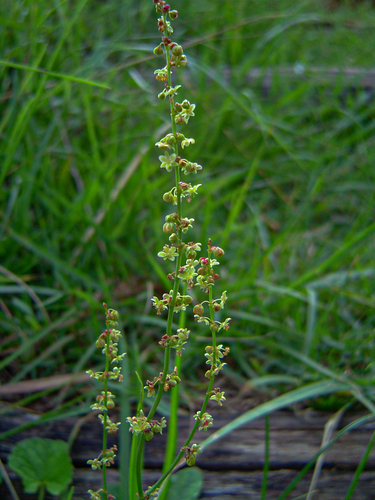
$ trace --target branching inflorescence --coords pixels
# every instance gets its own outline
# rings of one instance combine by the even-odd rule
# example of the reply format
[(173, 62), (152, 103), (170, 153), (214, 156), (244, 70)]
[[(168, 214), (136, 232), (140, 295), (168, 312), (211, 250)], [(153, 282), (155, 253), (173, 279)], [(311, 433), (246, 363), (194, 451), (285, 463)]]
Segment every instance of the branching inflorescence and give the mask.
[[(197, 454), (201, 451), (199, 445), (191, 443), (197, 430), (206, 430), (213, 425), (213, 418), (206, 410), (210, 399), (222, 405), (225, 400), (224, 392), (214, 385), (215, 377), (225, 365), (223, 359), (229, 352), (229, 348), (217, 343), (216, 336), (221, 329), (229, 330), (230, 317), (221, 322), (216, 319), (216, 314), (224, 308), (227, 298), (226, 291), (219, 298), (213, 299), (213, 286), (220, 277), (215, 269), (219, 264), (218, 260), (225, 252), (208, 240), (206, 257), (197, 257), (203, 244), (186, 240), (186, 235), (193, 226), (194, 219), (185, 217), (182, 212), (183, 200), (189, 203), (197, 195), (200, 184), (193, 184), (183, 179), (202, 170), (202, 166), (183, 157), (181, 152), (195, 143), (194, 138), (188, 138), (176, 127), (185, 126), (194, 115), (196, 106), (185, 99), (180, 102), (177, 98), (182, 85), (172, 85), (172, 70), (186, 66), (187, 60), (182, 47), (171, 39), (173, 31), (171, 24), (179, 15), (163, 0), (152, 0), (159, 16), (158, 29), (161, 34), (161, 42), (154, 50), (155, 55), (164, 55), (166, 63), (164, 67), (155, 71), (156, 79), (164, 85), (157, 98), (169, 101), (172, 131), (155, 144), (163, 152), (159, 157), (161, 169), (174, 173), (175, 185), (163, 195), (163, 201), (175, 207), (165, 218), (163, 230), (170, 240), (157, 254), (165, 261), (174, 262), (175, 267), (167, 276), (173, 284), (170, 291), (160, 298), (153, 296), (152, 301), (157, 314), (167, 313), (166, 331), (159, 343), (164, 349), (164, 369), (144, 386), (148, 397), (154, 398), (151, 408), (146, 417), (142, 407), (143, 392), (135, 415), (127, 418), (129, 429), (133, 436), (129, 476), (129, 496), (131, 500), (155, 498), (159, 495), (160, 488), (179, 462), (184, 458), (188, 466), (194, 465)], [(175, 388), (181, 380), (179, 359), (191, 333), (184, 325), (173, 332), (173, 315), (185, 310), (194, 302), (188, 291), (198, 286), (207, 298), (193, 307), (194, 318), (197, 323), (204, 323), (211, 331), (212, 343), (205, 348), (205, 356), (208, 367), (205, 375), (210, 382), (201, 408), (195, 415), (195, 423), (183, 446), (174, 458), (169, 461), (161, 478), (144, 492), (142, 477), (144, 442), (151, 440), (155, 434), (161, 434), (167, 423), (164, 417), (159, 421), (154, 418), (163, 393)], [(108, 365), (111, 355), (114, 360), (119, 360), (116, 347), (118, 333), (115, 329), (116, 334), (103, 332), (98, 341), (107, 357), (105, 373), (89, 374), (105, 383), (105, 389), (92, 407), (103, 411), (101, 418), (105, 431), (112, 432), (112, 426), (107, 413), (113, 402), (106, 385), (108, 378), (115, 378), (116, 372), (109, 372)], [(102, 453), (98, 458), (90, 462), (93, 468), (105, 468), (113, 461), (115, 449), (107, 450), (105, 433)], [(109, 497), (104, 482), (102, 491), (90, 493), (93, 498), (100, 499), (100, 492), (105, 500)], [(107, 319), (116, 312), (107, 309)], [(172, 363), (172, 349), (175, 349), (175, 359)]]
[(108, 309), (107, 305), (104, 303), (106, 318), (106, 330), (101, 334), (96, 342), (96, 347), (102, 349), (102, 352), (105, 356), (105, 370), (102, 372), (87, 371), (89, 376), (96, 379), (104, 384), (104, 390), (96, 398), (96, 403), (90, 406), (92, 410), (100, 412), (98, 416), (103, 426), (103, 445), (102, 450), (98, 457), (88, 461), (93, 469), (102, 469), (103, 477), (103, 483), (102, 488), (96, 491), (89, 490), (91, 500), (113, 500), (113, 496), (108, 494), (107, 488), (106, 469), (113, 464), (117, 449), (115, 445), (107, 449), (107, 439), (108, 433), (113, 434), (117, 432), (120, 422), (112, 422), (108, 415), (108, 410), (112, 409), (115, 405), (113, 400), (115, 396), (108, 390), (108, 380), (117, 380), (122, 381), (121, 368), (115, 365), (110, 371), (111, 364), (118, 364), (126, 354), (124, 353), (119, 356), (117, 346), (121, 334), (117, 327), (118, 312), (112, 309)]

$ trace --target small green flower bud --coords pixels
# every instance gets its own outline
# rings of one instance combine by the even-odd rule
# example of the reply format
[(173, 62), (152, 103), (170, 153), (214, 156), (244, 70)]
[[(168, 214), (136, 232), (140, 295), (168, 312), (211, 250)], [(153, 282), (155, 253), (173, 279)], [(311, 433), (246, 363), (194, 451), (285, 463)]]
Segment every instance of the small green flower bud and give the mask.
[(166, 222), (163, 226), (163, 231), (167, 234), (172, 234), (174, 230), (174, 224)]
[(178, 11), (176, 10), (171, 10), (173, 11), (169, 11), (169, 16), (171, 20), (175, 20), (178, 16)]
[(158, 99), (163, 100), (165, 100), (166, 97), (164, 89), (162, 92), (158, 94)]
[(192, 297), (189, 295), (185, 295), (187, 296), (183, 296), (183, 304), (185, 305), (189, 305), (192, 301)]
[(162, 43), (160, 44), (156, 47), (154, 48), (153, 53), (156, 55), (163, 55), (163, 51), (164, 53), (162, 46), (163, 44)]
[(177, 234), (176, 233), (172, 233), (169, 238), (169, 241), (172, 243), (176, 243), (178, 240)]
[(178, 65), (182, 67), (185, 67), (187, 64), (187, 59), (185, 55), (182, 55), (180, 59), (179, 58), (179, 62)]
[(105, 347), (106, 343), (104, 339), (101, 337), (100, 336), (96, 342), (96, 346), (97, 348), (101, 348)]
[(179, 113), (179, 112), (183, 111), (181, 110), (183, 109), (181, 104), (180, 103), (176, 103), (175, 106), (175, 111)]
[(143, 431), (144, 437), (145, 435), (145, 440), (147, 441), (151, 441), (153, 437), (153, 432), (149, 429), (147, 429)]
[(183, 48), (179, 45), (175, 45), (172, 49), (172, 54), (175, 56), (179, 57), (183, 56)]
[(168, 192), (163, 195), (163, 200), (168, 203), (173, 203), (174, 199), (174, 197), (172, 193), (170, 192)]
[(173, 145), (176, 143), (176, 139), (174, 135), (172, 134), (168, 134), (166, 137), (166, 142), (167, 144), (172, 146)]
[(171, 223), (172, 223), (176, 220), (177, 214), (175, 213), (171, 214), (169, 214), (165, 217), (165, 221)]

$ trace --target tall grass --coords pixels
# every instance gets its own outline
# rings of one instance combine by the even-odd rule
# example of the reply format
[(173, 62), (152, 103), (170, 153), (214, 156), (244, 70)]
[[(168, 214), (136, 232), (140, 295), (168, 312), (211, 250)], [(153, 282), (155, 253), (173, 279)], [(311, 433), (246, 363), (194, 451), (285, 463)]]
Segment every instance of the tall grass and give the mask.
[[(374, 351), (374, 249), (375, 153), (373, 136), (375, 105), (372, 85), (364, 86), (361, 71), (349, 79), (340, 69), (351, 67), (366, 71), (373, 66), (375, 11), (367, 4), (313, 2), (277, 2), (192, 0), (188, 3), (176, 0), (176, 8), (183, 5), (182, 37), (191, 65), (183, 80), (194, 101), (205, 103), (197, 110), (195, 155), (205, 166), (198, 227), (203, 228), (196, 240), (205, 241), (208, 221), (214, 224), (214, 241), (225, 243), (227, 277), (223, 276), (222, 285), (232, 297), (234, 323), (230, 340), (234, 355), (229, 375), (235, 383), (267, 388), (276, 384), (280, 390), (319, 380), (322, 376), (350, 378), (371, 408), (370, 388), (375, 378)], [(0, 35), (1, 66), (0, 141), (0, 314), (2, 383), (47, 376), (60, 372), (80, 372), (97, 359), (86, 347), (93, 344), (100, 327), (97, 317), (103, 298), (120, 309), (131, 354), (129, 372), (140, 365), (150, 377), (160, 362), (150, 340), (157, 336), (164, 321), (148, 315), (153, 289), (165, 286), (154, 249), (162, 247), (159, 224), (152, 225), (151, 220), (163, 221), (162, 188), (153, 142), (164, 134), (158, 102), (151, 88), (154, 61), (149, 55), (155, 41), (150, 1), (48, 1), (16, 0), (0, 6), (3, 25)], [(191, 366), (202, 339), (196, 337), (183, 360)], [(56, 406), (76, 393), (70, 387), (52, 401)], [(328, 404), (341, 405), (341, 395)], [(338, 67), (337, 77), (325, 70)], [(45, 70), (46, 74), (14, 66)], [(191, 386), (200, 381), (191, 377)]]

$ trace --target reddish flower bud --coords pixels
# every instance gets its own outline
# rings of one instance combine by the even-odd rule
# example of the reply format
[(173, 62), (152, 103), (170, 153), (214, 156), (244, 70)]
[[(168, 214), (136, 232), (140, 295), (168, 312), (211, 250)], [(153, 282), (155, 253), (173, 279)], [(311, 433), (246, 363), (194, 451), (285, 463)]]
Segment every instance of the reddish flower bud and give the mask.
[(170, 11), (170, 6), (171, 5), (168, 4), (164, 5), (162, 9), (163, 13), (166, 13)]
[(216, 246), (212, 246), (210, 250), (211, 250), (216, 258), (218, 258), (224, 255), (224, 250), (221, 248)]
[(196, 304), (198, 305), (194, 306), (193, 310), (194, 314), (199, 315), (197, 316), (202, 316), (204, 312), (204, 308), (203, 308), (202, 304)]

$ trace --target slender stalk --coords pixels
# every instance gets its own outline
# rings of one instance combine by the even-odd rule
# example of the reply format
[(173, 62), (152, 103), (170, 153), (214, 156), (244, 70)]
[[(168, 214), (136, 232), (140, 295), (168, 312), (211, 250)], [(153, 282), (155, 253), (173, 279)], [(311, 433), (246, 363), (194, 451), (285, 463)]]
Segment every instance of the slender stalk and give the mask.
[[(180, 280), (177, 275), (182, 263), (182, 253), (180, 250), (176, 263), (172, 300), (168, 312), (166, 335), (171, 336), (174, 311), (174, 308), (180, 284)], [(168, 345), (165, 350), (164, 360), (163, 373), (154, 402), (147, 416), (147, 420), (151, 421), (157, 409), (163, 394), (163, 389), (169, 369), (170, 355), (170, 348)], [(142, 480), (138, 478), (141, 474), (143, 449), (145, 440), (142, 435), (138, 447), (136, 464), (137, 462), (138, 494), (140, 499), (143, 499), (142, 484)], [(180, 171), (179, 167), (175, 167), (175, 178), (177, 193), (177, 213), (180, 220), (182, 216), (182, 205), (179, 185), (180, 179)], [(176, 139), (176, 142), (173, 149), (177, 157), (178, 154), (177, 131), (172, 115), (173, 109), (173, 99), (170, 99), (170, 107), (172, 132)], [(172, 87), (170, 52), (168, 45), (166, 48), (166, 57), (168, 76), (168, 85)], [(178, 234), (179, 242), (182, 243), (182, 230), (179, 229)], [(163, 14), (164, 22), (166, 21), (166, 14)]]
[(107, 432), (116, 433), (121, 422), (112, 422), (108, 415), (108, 409), (113, 408), (114, 404), (113, 400), (114, 396), (108, 389), (108, 380), (117, 380), (122, 381), (121, 366), (116, 366), (110, 371), (110, 363), (120, 363), (125, 355), (125, 353), (118, 355), (118, 343), (121, 333), (117, 329), (118, 312), (113, 309), (108, 309), (106, 304), (102, 303), (105, 309), (106, 319), (106, 330), (99, 337), (96, 342), (96, 346), (100, 349), (105, 356), (105, 367), (104, 372), (94, 372), (90, 369), (86, 373), (104, 384), (104, 391), (96, 397), (96, 402), (90, 406), (92, 410), (100, 410), (99, 418), (101, 419), (103, 427), (103, 431), (102, 450), (98, 457), (86, 462), (91, 465), (93, 470), (102, 469), (102, 487), (97, 491), (88, 490), (91, 500), (96, 500), (100, 498), (103, 500), (108, 500), (106, 468), (113, 464), (117, 449), (115, 445), (107, 450)]
[[(184, 455), (185, 451), (184, 450), (185, 447), (189, 446), (200, 424), (200, 420), (197, 419), (190, 433), (181, 450), (177, 455), (171, 464), (158, 481), (150, 488), (145, 492), (146, 496), (149, 495), (162, 485), (165, 480), (171, 473), (178, 464)], [(203, 415), (207, 407), (214, 385), (215, 375), (210, 380), (208, 388), (206, 393), (205, 398), (200, 411), (200, 415)], [(212, 287), (209, 290), (209, 298), (210, 318), (213, 323), (214, 321), (214, 311), (212, 293)], [(215, 363), (216, 359), (216, 335), (215, 331), (212, 331), (213, 363)]]
[(357, 468), (351, 483), (347, 492), (343, 500), (351, 500), (361, 475), (365, 467), (370, 454), (375, 442), (375, 432), (373, 432), (362, 458)]
[[(159, 487), (174, 469), (184, 455), (189, 466), (194, 464), (196, 455), (200, 450), (198, 445), (189, 446), (198, 428), (206, 430), (212, 423), (212, 416), (205, 412), (209, 399), (214, 399), (221, 405), (225, 397), (218, 387), (213, 390), (215, 377), (224, 365), (219, 359), (228, 354), (229, 349), (216, 345), (216, 333), (223, 328), (228, 329), (230, 318), (221, 323), (214, 320), (214, 313), (224, 308), (226, 292), (218, 299), (213, 299), (212, 288), (219, 275), (212, 269), (220, 263), (215, 259), (225, 254), (221, 248), (212, 246), (210, 238), (208, 242), (208, 258), (204, 257), (197, 258), (197, 252), (201, 252), (201, 243), (183, 242), (183, 236), (192, 226), (193, 219), (183, 218), (182, 213), (182, 200), (191, 201), (200, 186), (181, 181), (182, 172), (186, 175), (195, 174), (202, 169), (201, 165), (179, 157), (179, 142), (182, 149), (194, 144), (195, 140), (177, 131), (177, 125), (187, 123), (194, 114), (195, 105), (185, 99), (181, 102), (175, 102), (175, 97), (181, 86), (172, 86), (172, 68), (184, 67), (188, 63), (182, 47), (170, 39), (173, 30), (167, 16), (173, 21), (178, 17), (178, 12), (170, 9), (170, 5), (164, 0), (153, 0), (157, 13), (162, 14), (158, 21), (158, 29), (162, 34), (162, 42), (153, 50), (156, 55), (165, 55), (166, 65), (162, 68), (155, 71), (156, 79), (164, 83), (164, 90), (157, 96), (162, 100), (169, 98), (169, 102), (172, 133), (168, 134), (155, 145), (166, 152), (159, 157), (161, 167), (170, 172), (174, 169), (175, 186), (163, 195), (163, 200), (177, 206), (176, 212), (166, 215), (163, 231), (168, 234), (171, 245), (165, 245), (157, 255), (165, 260), (175, 261), (175, 273), (168, 276), (174, 281), (173, 290), (163, 295), (162, 299), (152, 297), (157, 314), (168, 309), (166, 332), (159, 343), (165, 348), (162, 372), (151, 381), (147, 381), (148, 396), (156, 396), (146, 418), (143, 413), (127, 418), (130, 424), (132, 433), (138, 436), (138, 441), (133, 441), (131, 461), (131, 476), (137, 484), (138, 496), (140, 500), (147, 498)], [(187, 289), (197, 285), (208, 295), (208, 299), (194, 306), (194, 319), (209, 326), (212, 334), (212, 345), (207, 347), (205, 355), (210, 368), (205, 374), (209, 379), (208, 388), (200, 411), (195, 416), (195, 423), (184, 445), (175, 458), (177, 438), (178, 389), (174, 388), (180, 381), (180, 357), (175, 358), (175, 370), (169, 374), (171, 359), (171, 348), (175, 349), (179, 355), (189, 336), (189, 331), (185, 326), (185, 309), (193, 300), (187, 293)], [(172, 389), (170, 427), (166, 454), (162, 477), (144, 493), (142, 489), (142, 471), (144, 447), (145, 441), (150, 439), (165, 426), (164, 416), (160, 422), (153, 419), (164, 392)], [(181, 312), (179, 327), (176, 334), (172, 334), (174, 312)], [(184, 293), (180, 295), (180, 282), (184, 282)], [(161, 500), (166, 499), (167, 487), (161, 494)], [(203, 314), (208, 302), (209, 318)], [(174, 154), (167, 153), (170, 148)], [(132, 485), (129, 491), (134, 491)]]
[[(104, 457), (107, 447), (107, 427), (106, 429), (108, 414), (107, 408), (106, 410), (103, 410), (103, 446), (102, 451)], [(104, 463), (102, 467), (103, 483), (103, 500), (107, 500), (108, 496), (107, 485), (106, 470), (106, 466)], [(109, 369), (109, 335), (107, 335), (106, 342), (106, 356), (105, 369), (105, 373), (108, 373)], [(108, 379), (109, 378), (105, 377), (104, 382), (104, 406), (107, 407), (108, 395)]]
[[(129, 477), (130, 477), (129, 486), (129, 500), (135, 498), (137, 489), (142, 489), (142, 451), (140, 457), (141, 462), (139, 467), (138, 462), (138, 449), (140, 444), (138, 435), (134, 434), (132, 440)], [(137, 416), (139, 417), (142, 411), (143, 403), (144, 390), (142, 381), (137, 371), (136, 370), (136, 375), (140, 384), (140, 396), (137, 407)]]
[(11, 496), (13, 500), (20, 500), (18, 495), (15, 489), (7, 472), (0, 457), (0, 472), (7, 486)]
[[(178, 464), (184, 455), (184, 452), (182, 448), (170, 466), (167, 470), (155, 484), (145, 492), (146, 496), (149, 495), (153, 492), (159, 487), (160, 487), (165, 480), (171, 473)], [(200, 411), (202, 415), (207, 407), (208, 402), (210, 398), (210, 394), (213, 388), (214, 382), (214, 377), (210, 381), (207, 393), (203, 404)], [(197, 420), (194, 425), (187, 439), (184, 444), (183, 448), (189, 446), (200, 424), (200, 420)]]
[[(163, 474), (167, 471), (173, 460), (176, 454), (177, 445), (178, 423), (179, 388), (181, 384), (177, 384), (171, 391), (170, 416), (168, 426), (168, 432), (166, 449), (163, 466)], [(169, 478), (167, 478), (167, 484), (164, 484), (163, 489), (159, 496), (159, 500), (164, 500), (167, 498), (169, 487)], [(180, 315), (179, 328), (184, 328), (186, 320), (186, 311), (181, 311)], [(181, 370), (181, 356), (175, 356), (175, 366), (179, 375)], [(187, 291), (187, 284), (185, 281), (183, 290), (183, 294), (186, 295)]]
[(42, 483), (39, 489), (38, 498), (38, 500), (44, 500), (45, 494), (45, 485), (43, 484)]

